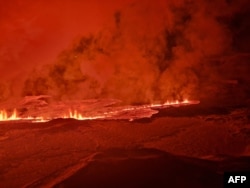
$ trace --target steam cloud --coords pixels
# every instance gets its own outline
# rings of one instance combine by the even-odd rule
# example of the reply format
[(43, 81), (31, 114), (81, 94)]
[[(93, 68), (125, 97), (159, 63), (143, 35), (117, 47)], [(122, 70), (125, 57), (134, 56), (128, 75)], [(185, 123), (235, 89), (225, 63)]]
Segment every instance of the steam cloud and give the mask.
[[(21, 96), (47, 94), (59, 99), (117, 98), (127, 103), (140, 103), (202, 97), (201, 90), (204, 86), (204, 81), (207, 85), (222, 78), (221, 71), (218, 59), (231, 55), (246, 48), (241, 46), (237, 37), (244, 28), (244, 22), (240, 22), (247, 13), (247, 1), (234, 1), (226, 0), (210, 1), (204, 0), (200, 1), (188, 0), (144, 1), (137, 1), (122, 9), (114, 12), (112, 22), (98, 31), (76, 38), (71, 46), (61, 52), (54, 63), (44, 65), (30, 73), (21, 90)], [(0, 83), (0, 99), (6, 99), (11, 93), (6, 84)], [(244, 15), (239, 17), (239, 13)], [(209, 90), (203, 89), (203, 92)]]

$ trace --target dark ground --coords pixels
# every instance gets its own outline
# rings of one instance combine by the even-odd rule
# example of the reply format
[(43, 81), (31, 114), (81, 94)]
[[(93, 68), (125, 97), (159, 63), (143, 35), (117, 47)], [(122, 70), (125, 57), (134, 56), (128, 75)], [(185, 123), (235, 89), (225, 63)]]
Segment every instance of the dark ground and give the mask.
[(250, 147), (249, 108), (243, 105), (236, 106), (213, 106), (207, 107), (202, 103), (198, 105), (166, 108), (162, 110), (150, 119), (135, 120), (131, 122), (126, 120), (108, 120), (78, 121), (70, 119), (59, 119), (44, 123), (1, 123), (0, 142), (1, 146), (0, 153), (0, 187), (6, 188), (13, 187), (112, 187), (135, 187), (139, 188), (148, 187), (208, 187), (219, 188), (223, 186), (223, 171), (250, 171)]

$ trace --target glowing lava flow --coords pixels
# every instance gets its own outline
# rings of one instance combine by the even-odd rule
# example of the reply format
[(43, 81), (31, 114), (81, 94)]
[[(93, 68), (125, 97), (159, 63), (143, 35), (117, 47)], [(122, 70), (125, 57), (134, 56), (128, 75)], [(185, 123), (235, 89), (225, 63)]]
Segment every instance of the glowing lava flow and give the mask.
[(172, 106), (180, 106), (193, 104), (197, 104), (200, 102), (198, 101), (193, 101), (183, 100), (185, 101), (180, 101), (170, 102), (168, 101), (162, 104), (150, 104), (146, 105), (128, 106), (124, 106), (116, 107), (109, 109), (105, 109), (107, 110), (100, 113), (101, 112), (92, 112), (91, 115), (84, 115), (76, 110), (70, 110), (69, 109), (68, 114), (60, 116), (61, 115), (54, 117), (32, 117), (30, 116), (26, 117), (18, 116), (17, 110), (15, 108), (12, 113), (8, 115), (7, 111), (5, 110), (1, 110), (0, 113), (0, 122), (3, 121), (19, 121), (40, 122), (44, 122), (49, 121), (53, 119), (63, 118), (64, 119), (88, 120), (101, 119), (117, 119), (123, 113), (132, 112), (148, 109), (155, 109), (166, 108)]
[(69, 114), (68, 115), (64, 115), (63, 118), (66, 119), (70, 119), (68, 118), (79, 120), (90, 120), (99, 119), (103, 119), (107, 116), (103, 115), (88, 116), (84, 116), (76, 110), (73, 111), (69, 110)]
[(17, 115), (16, 108), (10, 116), (8, 116), (8, 115), (6, 111), (7, 110), (1, 110), (0, 113), (0, 121), (6, 121), (15, 120), (19, 120), (20, 119)]
[(29, 117), (31, 116), (25, 117), (19, 117), (17, 114), (17, 112), (15, 108), (14, 110), (11, 114), (11, 115), (8, 116), (8, 114), (6, 110), (1, 110), (0, 113), (0, 122), (3, 121), (16, 121), (20, 120), (24, 121), (39, 122), (45, 122), (50, 120), (46, 120), (42, 117)]
[(181, 105), (196, 104), (200, 102), (198, 101), (190, 101), (186, 99), (182, 101), (179, 101), (177, 100), (173, 102), (167, 101), (163, 104), (151, 104), (150, 107), (155, 108), (153, 107), (158, 107), (160, 108), (168, 106), (177, 106)]

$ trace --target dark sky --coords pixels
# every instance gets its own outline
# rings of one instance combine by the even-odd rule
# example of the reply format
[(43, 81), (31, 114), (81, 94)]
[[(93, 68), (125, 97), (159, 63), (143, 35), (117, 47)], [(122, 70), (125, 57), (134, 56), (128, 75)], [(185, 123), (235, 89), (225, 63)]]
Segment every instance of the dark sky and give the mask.
[(105, 1), (97, 0), (88, 1), (72, 0), (39, 1), (25, 0), (0, 1), (0, 73), (1, 77), (0, 86), (0, 100), (6, 100), (14, 96), (49, 94), (59, 99), (70, 99), (101, 98), (105, 97), (118, 98), (128, 102), (149, 102), (157, 100), (192, 98), (199, 98), (203, 81), (210, 83), (225, 79), (234, 79), (230, 77), (226, 78), (220, 75), (221, 62), (215, 60), (241, 53), (249, 53), (249, 48), (247, 44), (249, 27), (248, 21), (249, 3), (245, 0), (238, 1), (222, 0), (215, 1), (169, 0), (158, 0), (154, 1), (144, 0), (109, 0)]

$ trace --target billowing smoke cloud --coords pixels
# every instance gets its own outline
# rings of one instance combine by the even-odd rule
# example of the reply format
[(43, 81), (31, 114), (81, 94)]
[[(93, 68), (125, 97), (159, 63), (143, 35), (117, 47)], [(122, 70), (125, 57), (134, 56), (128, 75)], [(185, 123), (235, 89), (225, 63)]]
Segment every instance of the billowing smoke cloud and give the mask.
[[(245, 23), (239, 22), (247, 11), (247, 1), (232, 1), (220, 0), (215, 2), (206, 0), (198, 1), (186, 0), (146, 1), (135, 1), (128, 6), (117, 10), (113, 14), (112, 21), (94, 32), (75, 37), (72, 45), (61, 52), (55, 62), (38, 68), (31, 73), (25, 81), (22, 90), (22, 96), (31, 95), (49, 94), (59, 99), (116, 98), (128, 103), (143, 103), (147, 102), (189, 98), (202, 98), (201, 90), (207, 94), (216, 90), (203, 85), (209, 85), (222, 79), (219, 59), (247, 48), (240, 46), (237, 36), (245, 27)], [(8, 95), (8, 90), (4, 89), (2, 98)], [(6, 87), (1, 85), (0, 89)]]

